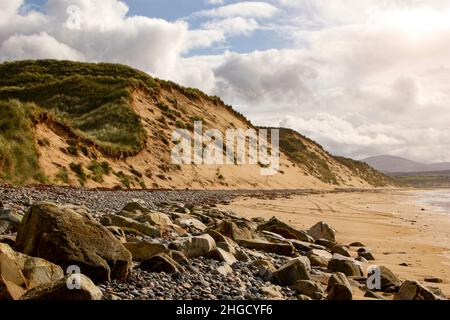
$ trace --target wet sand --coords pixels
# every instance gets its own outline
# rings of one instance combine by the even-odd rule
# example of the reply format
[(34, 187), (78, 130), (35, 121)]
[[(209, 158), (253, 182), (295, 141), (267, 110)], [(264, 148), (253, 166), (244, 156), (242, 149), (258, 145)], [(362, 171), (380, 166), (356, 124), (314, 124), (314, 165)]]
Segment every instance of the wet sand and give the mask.
[[(377, 260), (364, 266), (366, 270), (369, 265), (383, 265), (389, 268), (403, 280), (417, 280), (428, 286), (440, 287), (446, 296), (450, 296), (450, 214), (443, 213), (429, 205), (423, 204), (423, 198), (418, 191), (396, 191), (389, 191), (354, 193), (341, 193), (317, 195), (298, 195), (285, 199), (268, 200), (252, 198), (238, 198), (229, 205), (222, 207), (230, 209), (247, 218), (260, 217), (269, 218), (275, 216), (300, 229), (307, 229), (319, 221), (325, 221), (331, 224), (337, 231), (337, 241), (346, 245), (356, 241), (361, 242), (371, 249)], [(444, 282), (439, 284), (424, 282), (428, 278), (438, 278)], [(405, 263), (409, 266), (400, 265)]]

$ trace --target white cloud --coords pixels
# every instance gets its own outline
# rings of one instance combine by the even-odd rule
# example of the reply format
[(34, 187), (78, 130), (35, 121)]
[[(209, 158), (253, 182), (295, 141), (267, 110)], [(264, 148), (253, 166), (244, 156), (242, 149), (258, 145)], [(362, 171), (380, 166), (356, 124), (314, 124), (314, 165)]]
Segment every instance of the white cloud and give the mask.
[(254, 19), (248, 19), (240, 17), (236, 17), (232, 18), (228, 18), (219, 20), (215, 20), (209, 21), (201, 25), (203, 29), (212, 30), (216, 30), (220, 31), (229, 36), (245, 35), (249, 35), (259, 28), (258, 22)]
[(214, 5), (221, 5), (225, 3), (225, 1), (223, 0), (207, 0), (205, 1), (207, 4)]
[(223, 6), (217, 8), (206, 10), (200, 11), (196, 13), (197, 16), (216, 17), (226, 18), (233, 17), (263, 18), (271, 18), (279, 12), (278, 8), (268, 3), (264, 2), (255, 2), (250, 1), (246, 2), (240, 2)]
[(34, 35), (14, 35), (0, 45), (0, 56), (7, 60), (14, 60), (54, 58), (52, 59), (84, 60), (84, 55), (63, 43), (58, 42), (57, 40), (46, 33), (44, 32)]

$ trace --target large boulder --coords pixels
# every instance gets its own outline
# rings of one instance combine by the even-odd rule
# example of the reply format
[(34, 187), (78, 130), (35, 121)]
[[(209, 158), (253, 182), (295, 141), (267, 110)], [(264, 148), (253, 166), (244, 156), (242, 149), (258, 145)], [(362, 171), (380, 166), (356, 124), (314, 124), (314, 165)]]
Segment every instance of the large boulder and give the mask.
[(444, 300), (444, 298), (437, 295), (431, 290), (425, 287), (416, 281), (408, 281), (403, 282), (398, 292), (394, 297), (394, 300)]
[(37, 287), (27, 292), (21, 298), (21, 300), (56, 300), (60, 301), (67, 300), (101, 300), (102, 296), (101, 290), (87, 277), (82, 274), (76, 275), (79, 279), (80, 288), (69, 289), (68, 283), (71, 283), (73, 276), (68, 276), (59, 280), (58, 282)]
[(129, 229), (134, 230), (143, 235), (151, 237), (162, 237), (162, 230), (149, 224), (141, 223), (130, 218), (118, 215), (114, 215), (110, 214), (112, 215), (107, 215), (102, 217), (100, 221), (104, 226), (115, 226), (123, 228), (125, 230)]
[(308, 234), (311, 236), (316, 240), (321, 239), (325, 239), (334, 242), (336, 241), (335, 236), (336, 236), (336, 232), (330, 225), (325, 222), (319, 222), (313, 226), (309, 229)]
[(203, 234), (205, 235), (183, 238), (175, 242), (171, 243), (170, 248), (183, 252), (188, 258), (196, 258), (202, 256), (209, 256), (212, 251), (216, 248), (216, 244), (213, 238), (207, 234)]
[(23, 217), (15, 211), (16, 210), (10, 209), (0, 208), (0, 234), (7, 232), (16, 232), (19, 225)]
[(328, 293), (327, 300), (352, 300), (353, 296), (352, 292), (352, 288), (344, 273), (338, 272), (337, 273), (333, 273), (329, 280), (327, 289)]
[(272, 232), (280, 235), (287, 239), (293, 239), (303, 241), (310, 242), (311, 238), (303, 231), (298, 230), (276, 218), (277, 217), (273, 217), (267, 222), (259, 226), (256, 230), (263, 230)]
[(148, 259), (140, 263), (140, 268), (149, 272), (162, 273), (160, 272), (169, 273), (183, 272), (183, 267), (180, 265), (166, 254), (162, 253), (155, 255)]
[(280, 255), (288, 256), (292, 256), (295, 252), (295, 248), (292, 244), (288, 243), (273, 243), (265, 241), (259, 240), (239, 240), (238, 238), (237, 243), (245, 248), (257, 250), (269, 253), (274, 253)]
[(167, 252), (168, 248), (164, 244), (158, 243), (154, 243), (147, 241), (136, 241), (134, 242), (130, 242), (124, 243), (125, 248), (131, 253), (133, 261), (137, 261), (140, 262), (150, 258), (155, 255), (161, 253)]
[(113, 278), (126, 278), (131, 268), (131, 254), (114, 235), (97, 222), (89, 213), (83, 210), (76, 211), (71, 207), (48, 202), (41, 202), (30, 207), (20, 226), (16, 241), (16, 250), (25, 254), (42, 258), (59, 265), (65, 269), (69, 266), (74, 265), (78, 266), (83, 274), (98, 282), (109, 281)]
[(310, 280), (310, 277), (307, 263), (302, 259), (294, 258), (277, 270), (275, 271), (273, 275), (278, 284), (282, 286), (290, 286), (295, 284), (299, 280)]
[(233, 240), (235, 241), (240, 240), (246, 240), (253, 239), (252, 232), (253, 231), (249, 228), (241, 228), (236, 225), (237, 224), (230, 220), (228, 221), (222, 221), (216, 229), (217, 232), (221, 233), (221, 234), (229, 237)]
[(354, 276), (355, 277), (359, 277), (363, 276), (363, 274), (361, 266), (358, 262), (351, 258), (342, 256), (338, 254), (334, 254), (332, 258), (329, 262), (328, 265), (328, 269), (334, 272), (342, 272), (348, 277)]

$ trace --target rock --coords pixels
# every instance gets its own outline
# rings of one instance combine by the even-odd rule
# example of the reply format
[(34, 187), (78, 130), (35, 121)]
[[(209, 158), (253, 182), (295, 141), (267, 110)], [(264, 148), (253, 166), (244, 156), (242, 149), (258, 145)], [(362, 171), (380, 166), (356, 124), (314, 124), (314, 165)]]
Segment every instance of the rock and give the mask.
[(316, 240), (321, 239), (325, 239), (333, 242), (337, 241), (335, 239), (336, 232), (330, 225), (325, 222), (319, 222), (308, 230), (308, 234), (314, 238)]
[(269, 285), (271, 286), (267, 286), (261, 287), (261, 291), (262, 293), (267, 299), (272, 300), (280, 300), (284, 299), (283, 295), (281, 291), (281, 287), (273, 285)]
[(298, 280), (294, 285), (294, 289), (295, 289), (297, 293), (305, 295), (315, 300), (321, 300), (323, 299), (325, 295), (325, 291), (323, 287), (320, 283), (314, 281), (308, 280)]
[(16, 232), (19, 225), (23, 217), (14, 210), (12, 209), (8, 209), (0, 208), (0, 235), (1, 233), (10, 232)]
[(16, 236), (10, 235), (0, 235), (0, 243), (4, 243), (10, 246), (10, 247), (14, 247), (15, 245)]
[(305, 295), (301, 294), (299, 295), (298, 296), (298, 300), (301, 301), (310, 301), (313, 300), (309, 297)]
[(292, 256), (296, 250), (292, 244), (278, 243), (272, 243), (260, 240), (239, 240), (238, 238), (237, 243), (245, 248), (257, 250), (269, 253), (274, 253), (279, 255)]
[(355, 260), (360, 262), (362, 263), (366, 263), (369, 261), (363, 257), (359, 256), (355, 258)]
[(221, 249), (234, 255), (236, 254), (236, 246), (232, 245), (229, 243), (221, 242), (217, 242), (216, 244), (218, 248), (222, 248)]
[(290, 240), (290, 241), (294, 246), (297, 250), (307, 252), (314, 249), (322, 250), (326, 250), (326, 247), (316, 244), (309, 242), (302, 241), (298, 240)]
[(359, 258), (360, 257), (361, 257), (367, 260), (368, 261), (374, 261), (375, 259), (373, 255), (368, 249), (364, 248), (364, 250), (360, 251), (358, 251)]
[(246, 261), (250, 260), (250, 258), (248, 254), (243, 250), (241, 249), (237, 249), (236, 252), (236, 257), (238, 261), (246, 262)]
[(216, 248), (216, 244), (213, 238), (207, 234), (202, 235), (190, 237), (178, 240), (170, 245), (170, 248), (183, 252), (188, 258), (194, 258), (202, 256), (209, 256), (212, 251)]
[(243, 228), (239, 228), (233, 221), (222, 221), (216, 230), (217, 232), (221, 233), (221, 234), (229, 237), (233, 240), (236, 241), (240, 239), (245, 240), (253, 239), (252, 232), (250, 229)]
[(443, 280), (439, 278), (425, 278), (424, 280), (425, 282), (434, 283), (443, 283)]
[(184, 264), (188, 263), (188, 259), (182, 252), (175, 250), (169, 250), (168, 255), (175, 261), (180, 264)]
[(150, 212), (149, 208), (147, 208), (144, 202), (140, 200), (135, 200), (125, 205), (125, 206), (117, 215), (132, 219), (135, 219), (145, 214)]
[(297, 230), (285, 223), (275, 217), (273, 217), (266, 223), (259, 226), (256, 230), (263, 230), (271, 232), (278, 234), (282, 236), (286, 239), (294, 239), (302, 241), (311, 242), (310, 239), (305, 232)]
[(139, 267), (145, 271), (158, 273), (163, 272), (168, 273), (183, 272), (184, 270), (182, 266), (180, 265), (166, 254), (162, 253), (155, 255), (148, 259), (142, 262)]
[(101, 218), (100, 222), (105, 226), (115, 226), (123, 228), (125, 231), (125, 228), (135, 230), (144, 235), (151, 237), (162, 237), (162, 231), (156, 227), (146, 224), (140, 223), (132, 219), (118, 215), (106, 215)]
[(164, 244), (158, 243), (154, 243), (147, 241), (137, 241), (135, 242), (128, 242), (124, 244), (125, 248), (131, 252), (132, 257), (133, 261), (137, 261), (140, 262), (148, 259), (157, 254), (166, 252), (169, 249)]
[(364, 244), (363, 244), (360, 242), (354, 242), (349, 245), (351, 247), (365, 247)]
[(21, 297), (26, 291), (28, 289), (26, 280), (23, 274), (19, 265), (16, 260), (16, 254), (8, 245), (4, 244), (0, 244), (0, 300), (15, 300)]
[(346, 247), (338, 244), (333, 247), (332, 252), (333, 254), (336, 253), (346, 257), (351, 257), (351, 256)]
[(365, 293), (364, 297), (371, 298), (379, 300), (387, 300), (386, 298), (379, 294), (369, 290)]
[(333, 273), (329, 280), (327, 289), (328, 293), (327, 300), (352, 300), (353, 298), (352, 292), (352, 288), (348, 280), (344, 274), (340, 272), (336, 273)]
[(150, 225), (157, 226), (170, 226), (174, 225), (170, 217), (163, 213), (154, 211), (155, 212), (150, 212), (141, 216), (139, 216), (136, 220), (142, 223), (148, 222)]
[(287, 263), (283, 266), (274, 272), (274, 277), (278, 284), (284, 286), (290, 286), (295, 284), (299, 280), (310, 280), (310, 274), (309, 276), (308, 266), (303, 259), (295, 258)]
[(384, 291), (388, 288), (390, 287), (394, 287), (398, 288), (401, 284), (401, 282), (395, 274), (386, 267), (384, 266), (380, 266), (379, 269), (381, 276), (381, 290)]
[(50, 284), (37, 287), (26, 292), (26, 294), (21, 297), (21, 300), (55, 300), (59, 301), (68, 300), (101, 300), (102, 296), (101, 290), (87, 277), (80, 273), (78, 276), (80, 280), (80, 289), (76, 289), (70, 290), (67, 284), (71, 282), (71, 276), (64, 277), (54, 284)]
[(125, 233), (122, 228), (115, 226), (106, 226), (105, 228), (109, 231), (122, 243), (126, 243), (127, 241)]
[(276, 269), (273, 264), (270, 261), (261, 259), (256, 261), (250, 264), (253, 266), (255, 266), (259, 269), (257, 275), (266, 282), (270, 282), (273, 278), (273, 274), (276, 270)]
[(324, 247), (330, 251), (332, 251), (332, 250), (336, 244), (335, 242), (324, 239), (317, 239), (316, 241), (315, 239), (315, 244), (320, 245)]
[(233, 273), (233, 270), (229, 264), (225, 263), (224, 263), (215, 270), (216, 272), (217, 273), (222, 275), (225, 276), (229, 274)]
[(207, 226), (197, 219), (192, 217), (190, 218), (179, 218), (174, 221), (174, 223), (183, 228), (194, 228), (200, 231), (201, 232), (205, 231), (207, 228)]
[(71, 207), (63, 206), (48, 202), (41, 202), (30, 207), (20, 226), (16, 241), (16, 250), (25, 254), (42, 258), (59, 265), (65, 269), (69, 266), (76, 265), (80, 268), (82, 273), (99, 282), (108, 281), (114, 278), (125, 278), (131, 269), (131, 254), (113, 234), (95, 221), (93, 217), (84, 211), (76, 212)]
[(310, 261), (311, 265), (315, 267), (327, 267), (329, 262), (332, 258), (332, 254), (327, 251), (323, 250), (321, 250), (313, 249), (307, 253), (307, 256)]
[(237, 259), (230, 253), (225, 251), (225, 250), (218, 248), (217, 248), (212, 251), (211, 252), (210, 257), (221, 262), (224, 262), (231, 266), (232, 265), (237, 262)]
[(398, 293), (394, 296), (394, 300), (443, 300), (443, 298), (438, 296), (429, 289), (423, 286), (417, 281), (412, 281), (406, 280), (400, 287)]
[(50, 262), (40, 258), (32, 257), (20, 253), (16, 253), (16, 260), (27, 282), (28, 289), (30, 289), (44, 285), (53, 285), (64, 277), (64, 272), (61, 267)]
[(334, 272), (341, 272), (345, 274), (346, 276), (351, 277), (349, 276), (361, 277), (363, 274), (361, 266), (353, 259), (338, 254), (334, 254), (328, 265), (328, 269)]

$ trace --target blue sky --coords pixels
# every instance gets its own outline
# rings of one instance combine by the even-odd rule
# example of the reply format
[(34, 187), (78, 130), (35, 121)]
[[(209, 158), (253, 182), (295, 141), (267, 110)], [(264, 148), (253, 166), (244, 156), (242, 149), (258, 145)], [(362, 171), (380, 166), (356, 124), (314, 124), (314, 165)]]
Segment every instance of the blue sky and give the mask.
[[(360, 158), (380, 154), (392, 154), (427, 162), (450, 161), (450, 138), (448, 134), (450, 89), (450, 0), (266, 0), (240, 1), (234, 0), (26, 0), (3, 0), (0, 15), (0, 61), (10, 60), (48, 58), (97, 62), (102, 61), (128, 64), (154, 76), (201, 89), (209, 94), (217, 95), (258, 125), (290, 127), (318, 141), (334, 154)], [(67, 24), (70, 20), (67, 10), (73, 6), (77, 8), (77, 28)]]

